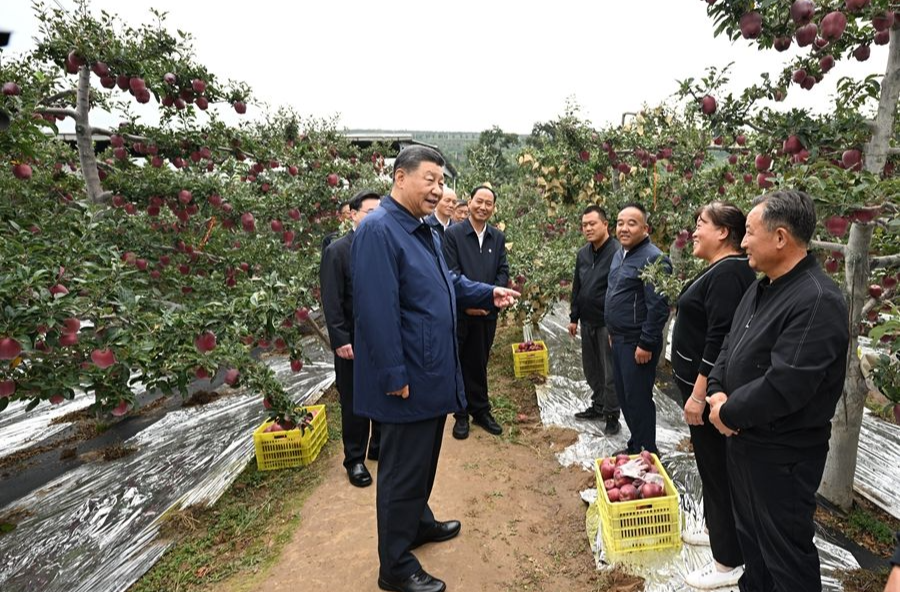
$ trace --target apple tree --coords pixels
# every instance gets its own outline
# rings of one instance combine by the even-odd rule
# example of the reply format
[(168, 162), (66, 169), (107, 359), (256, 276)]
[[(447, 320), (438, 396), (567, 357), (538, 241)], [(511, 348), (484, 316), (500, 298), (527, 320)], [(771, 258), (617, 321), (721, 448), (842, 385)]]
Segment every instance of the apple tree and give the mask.
[[(284, 109), (235, 128), (222, 122), (217, 105), (243, 113), (251, 94), (244, 84), (225, 83), (196, 63), (188, 35), (170, 36), (159, 13), (154, 24), (132, 29), (111, 14), (92, 15), (83, 2), (72, 13), (37, 5), (42, 35), (35, 50), (0, 65), (4, 110), (11, 114), (10, 127), (0, 134), (0, 154), (7, 163), (0, 171), (0, 257), (6, 264), (0, 272), (0, 411), (12, 400), (61, 402), (80, 388), (95, 394), (97, 409), (125, 415), (134, 405), (133, 385), (183, 394), (194, 380), (217, 377), (229, 385), (244, 384), (264, 396), (273, 416), (296, 423), (301, 421), (269, 368), (249, 354), (256, 347), (289, 355), (295, 372), (302, 368), (301, 330), (313, 328), (308, 315), (316, 302), (320, 236), (336, 225), (335, 204), (363, 186), (383, 189), (379, 154), (358, 151), (336, 132), (334, 122), (306, 121)], [(91, 126), (98, 108), (121, 114), (124, 121), (112, 130)], [(75, 150), (55, 137), (60, 118), (75, 120)], [(131, 113), (132, 103), (155, 105), (159, 121), (148, 124)]]

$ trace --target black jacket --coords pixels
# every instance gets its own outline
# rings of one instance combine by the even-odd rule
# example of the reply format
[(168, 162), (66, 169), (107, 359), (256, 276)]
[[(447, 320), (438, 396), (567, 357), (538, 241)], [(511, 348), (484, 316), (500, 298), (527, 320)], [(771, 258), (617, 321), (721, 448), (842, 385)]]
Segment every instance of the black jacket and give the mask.
[(735, 311), (748, 287), (755, 281), (756, 275), (749, 266), (747, 255), (735, 255), (721, 259), (708, 267), (684, 287), (678, 299), (672, 342), (672, 368), (677, 381), (693, 386), (698, 374), (708, 376), (717, 359), (724, 340), (730, 329)]
[(353, 343), (354, 334), (353, 297), (352, 278), (350, 264), (351, 245), (355, 234), (352, 230), (346, 235), (333, 241), (324, 249), (320, 267), (320, 290), (327, 327), (332, 349)]
[[(468, 279), (506, 288), (509, 280), (509, 272), (505, 244), (505, 236), (501, 231), (489, 224), (486, 225), (483, 243), (479, 248), (478, 237), (469, 219), (450, 226), (445, 230), (442, 246), (443, 253), (448, 267), (453, 272), (464, 275)], [(492, 311), (485, 319), (496, 319), (496, 311)], [(459, 309), (459, 315), (464, 316), (464, 309)]]
[(832, 418), (843, 387), (846, 369), (849, 338), (847, 306), (839, 288), (820, 268), (814, 256), (808, 255), (789, 272), (773, 281), (763, 278), (751, 285), (736, 310), (731, 329), (709, 378), (707, 393), (725, 392), (729, 398), (719, 411), (724, 425), (741, 432), (732, 437), (732, 445), (752, 453), (756, 458), (787, 463), (823, 456), (827, 453)]
[(590, 242), (585, 245), (577, 252), (572, 289), (570, 316), (570, 321), (574, 323), (580, 321), (585, 324), (597, 327), (605, 326), (604, 312), (609, 272), (613, 256), (620, 248), (618, 242), (610, 236), (599, 249), (595, 250)]
[(647, 238), (626, 253), (621, 248), (614, 254), (610, 269), (605, 305), (604, 317), (610, 335), (627, 343), (633, 343), (648, 351), (661, 346), (663, 329), (668, 319), (669, 309), (665, 296), (656, 292), (652, 286), (643, 282), (639, 276), (644, 266), (663, 258), (667, 270), (671, 273), (671, 264), (666, 256)]

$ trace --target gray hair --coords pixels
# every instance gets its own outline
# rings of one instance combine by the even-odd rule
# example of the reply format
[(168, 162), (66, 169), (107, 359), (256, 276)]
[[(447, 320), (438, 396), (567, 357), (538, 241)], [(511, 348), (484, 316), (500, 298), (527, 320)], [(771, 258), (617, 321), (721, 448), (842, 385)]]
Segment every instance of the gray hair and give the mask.
[(799, 242), (806, 246), (811, 240), (816, 226), (816, 214), (813, 199), (804, 191), (784, 189), (762, 195), (754, 199), (752, 203), (754, 207), (763, 203), (762, 220), (765, 224), (767, 229), (772, 232), (779, 226), (786, 228), (793, 237)]

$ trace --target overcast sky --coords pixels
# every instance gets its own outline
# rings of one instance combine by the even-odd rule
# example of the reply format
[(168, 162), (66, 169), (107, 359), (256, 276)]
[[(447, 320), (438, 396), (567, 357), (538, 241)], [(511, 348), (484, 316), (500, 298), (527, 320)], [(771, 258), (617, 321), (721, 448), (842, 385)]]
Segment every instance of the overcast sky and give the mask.
[[(290, 105), (303, 115), (339, 116), (339, 126), (350, 128), (479, 131), (497, 125), (509, 132), (528, 133), (535, 122), (551, 120), (562, 114), (569, 96), (582, 107), (582, 115), (598, 126), (620, 120), (622, 113), (665, 101), (677, 88), (676, 80), (703, 75), (707, 66), (723, 66), (734, 60), (731, 88), (735, 93), (758, 80), (760, 72), (776, 73), (790, 56), (805, 50), (795, 47), (783, 54), (756, 51), (748, 42), (714, 38), (703, 0), (619, 0), (512, 3), (477, 0), (431, 3), (402, 0), (388, 2), (237, 0), (118, 0), (93, 0), (92, 9), (112, 12), (134, 25), (151, 20), (150, 6), (168, 13), (167, 26), (193, 33), (197, 59), (220, 77), (245, 81), (253, 88), (255, 101), (273, 106)], [(810, 93), (794, 86), (784, 107), (805, 106), (820, 109), (826, 104), (839, 76), (884, 73), (886, 47), (873, 46), (872, 56), (866, 63), (842, 62)], [(9, 51), (27, 51), (38, 32), (30, 0), (1, 0), (0, 29), (14, 32)], [(71, 9), (72, 0), (57, 0), (57, 4)], [(258, 106), (251, 105), (247, 116), (259, 115)]]

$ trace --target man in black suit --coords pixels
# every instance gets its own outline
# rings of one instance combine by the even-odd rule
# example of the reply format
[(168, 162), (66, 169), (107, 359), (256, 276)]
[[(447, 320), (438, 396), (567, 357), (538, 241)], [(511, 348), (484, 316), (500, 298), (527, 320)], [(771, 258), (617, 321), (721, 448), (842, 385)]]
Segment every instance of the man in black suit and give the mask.
[[(334, 241), (324, 249), (320, 270), (321, 295), (331, 346), (334, 351), (334, 363), (336, 378), (336, 386), (339, 392), (342, 411), (342, 435), (344, 450), (344, 464), (351, 484), (358, 487), (371, 486), (372, 478), (364, 463), (367, 447), (369, 460), (378, 460), (380, 433), (379, 423), (373, 421), (370, 441), (370, 419), (354, 415), (353, 398), (353, 343), (354, 339), (353, 292), (350, 262), (351, 247), (355, 233), (351, 230), (348, 234)], [(361, 190), (349, 202), (349, 214), (354, 230), (365, 216), (379, 206), (380, 195), (370, 190)]]
[(444, 187), (442, 197), (438, 203), (433, 213), (426, 217), (425, 222), (436, 230), (443, 239), (445, 231), (452, 222), (452, 218), (457, 202), (457, 196), (454, 190), (448, 187)]
[[(337, 211), (336, 209), (339, 224), (351, 219), (350, 212), (350, 201), (343, 201), (338, 204)], [(323, 253), (328, 246), (340, 236), (340, 228), (339, 230), (333, 231), (325, 235), (323, 239), (321, 248)]]
[[(482, 185), (474, 189), (470, 194), (469, 219), (451, 226), (444, 232), (443, 251), (448, 267), (472, 280), (503, 287), (508, 284), (509, 276), (504, 233), (487, 223), (494, 211), (496, 195), (492, 188)], [(467, 403), (467, 408), (456, 413), (453, 435), (456, 439), (466, 439), (469, 433), (469, 415), (473, 417), (473, 422), (492, 434), (497, 435), (502, 434), (502, 428), (492, 415), (487, 382), (487, 364), (496, 329), (497, 319), (496, 311), (468, 308), (458, 311), (457, 333), (459, 348), (459, 354)]]

